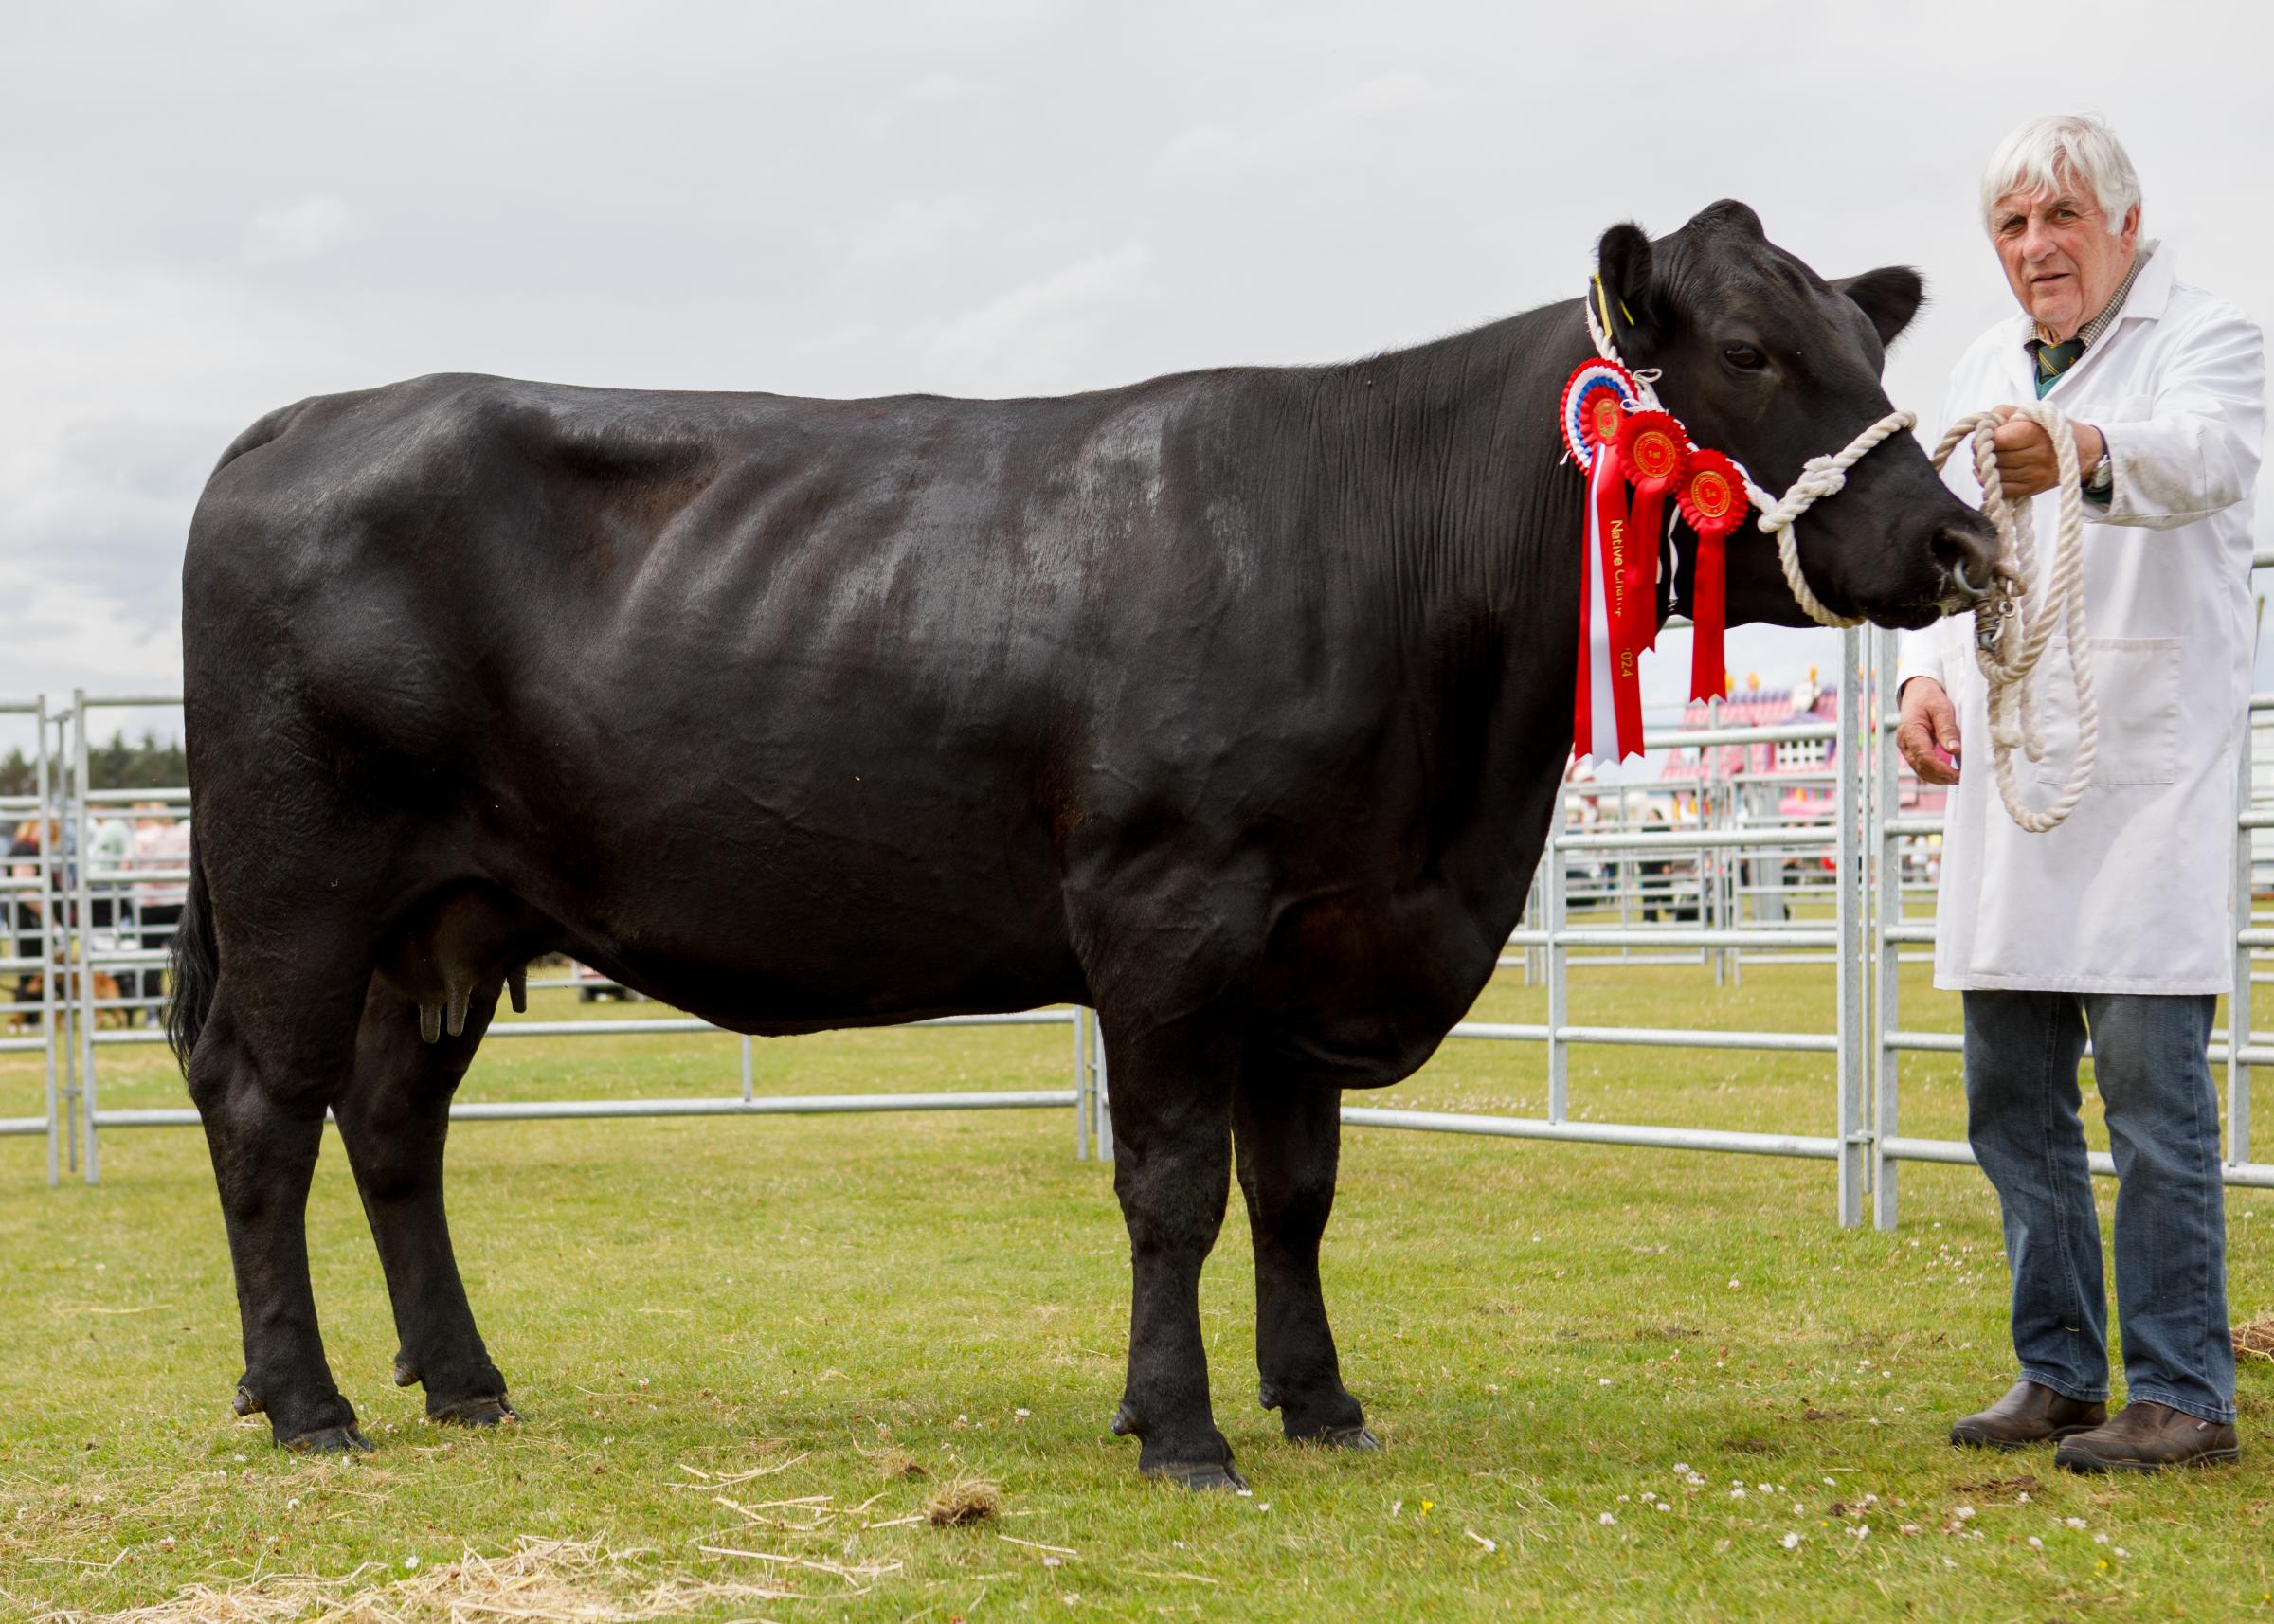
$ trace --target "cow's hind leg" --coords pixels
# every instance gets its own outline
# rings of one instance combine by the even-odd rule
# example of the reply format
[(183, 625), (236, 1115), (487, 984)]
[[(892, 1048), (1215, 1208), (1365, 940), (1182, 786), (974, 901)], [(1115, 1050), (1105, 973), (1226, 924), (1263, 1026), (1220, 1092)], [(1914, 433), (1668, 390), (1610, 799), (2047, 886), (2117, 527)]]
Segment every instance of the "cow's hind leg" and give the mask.
[[(370, 1447), (356, 1428), (353, 1409), (338, 1391), (325, 1359), (309, 1273), (305, 1226), (306, 1199), (320, 1145), (326, 1106), (346, 1068), (352, 1019), (346, 993), (267, 1003), (250, 1020), (225, 983), (205, 1020), (188, 1069), (188, 1082), (208, 1142), (235, 1273), (245, 1362), (234, 1403), (239, 1415), (266, 1412), (277, 1443), (298, 1449), (330, 1452)], [(289, 1007), (298, 1019), (278, 1019)]]
[(1257, 1311), (1257, 1359), (1262, 1404), (1279, 1410), (1289, 1439), (1363, 1449), (1379, 1447), (1364, 1424), (1361, 1404), (1344, 1388), (1319, 1277), (1319, 1249), (1332, 1208), (1338, 1165), (1340, 1090), (1304, 1083), (1279, 1086), (1244, 1078), (1236, 1097), (1236, 1128), (1238, 1177), (1249, 1213), (1254, 1254)]
[(352, 1078), (334, 1109), (387, 1278), (399, 1341), (393, 1378), (399, 1385), (424, 1384), (428, 1416), (435, 1421), (484, 1426), (518, 1418), (474, 1322), (458, 1268), (445, 1217), (442, 1180), (449, 1104), (496, 1006), (497, 985), (475, 990), (464, 1012), (462, 1033), (424, 1040), (418, 1003), (376, 976), (367, 996)]
[(1114, 1042), (1111, 1108), (1116, 1147), (1115, 1182), (1132, 1245), (1132, 1306), (1127, 1384), (1112, 1430), (1141, 1439), (1140, 1471), (1193, 1488), (1241, 1488), (1228, 1443), (1214, 1422), (1198, 1301), (1201, 1269), (1220, 1228), (1230, 1184), (1232, 1081), (1236, 1060), (1229, 1045), (1196, 1042), (1187, 1032)]

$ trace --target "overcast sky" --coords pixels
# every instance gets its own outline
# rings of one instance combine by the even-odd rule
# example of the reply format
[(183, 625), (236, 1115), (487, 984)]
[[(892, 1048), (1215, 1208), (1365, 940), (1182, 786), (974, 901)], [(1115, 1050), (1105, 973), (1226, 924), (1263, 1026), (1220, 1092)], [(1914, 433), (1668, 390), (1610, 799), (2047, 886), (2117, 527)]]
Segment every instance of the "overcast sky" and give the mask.
[[(2274, 216), (2267, 211), (2269, 11), (2265, 5), (1909, 4), (1330, 5), (756, 4), (0, 4), (0, 695), (177, 687), (179, 557), (190, 510), (219, 450), (251, 418), (298, 397), (451, 369), (597, 384), (855, 395), (920, 389), (979, 395), (1078, 390), (1200, 365), (1321, 361), (1418, 341), (1579, 292), (1599, 231), (1625, 217), (1661, 233), (1724, 194), (1755, 205), (1773, 237), (1829, 276), (1898, 261), (1924, 268), (1935, 302), (1892, 357), (1889, 392), (1933, 425), (1944, 374), (1971, 337), (2012, 307), (1976, 215), (1979, 164), (2012, 125), (2044, 111), (2096, 110), (2112, 120), (2143, 174), (2148, 235), (2163, 237), (2182, 274), (2265, 319), (2274, 307)], [(1731, 665), (1778, 686), (1832, 659), (1830, 633), (1737, 634)], [(1685, 677), (1686, 646), (1669, 639), (1651, 690), (1672, 696)]]

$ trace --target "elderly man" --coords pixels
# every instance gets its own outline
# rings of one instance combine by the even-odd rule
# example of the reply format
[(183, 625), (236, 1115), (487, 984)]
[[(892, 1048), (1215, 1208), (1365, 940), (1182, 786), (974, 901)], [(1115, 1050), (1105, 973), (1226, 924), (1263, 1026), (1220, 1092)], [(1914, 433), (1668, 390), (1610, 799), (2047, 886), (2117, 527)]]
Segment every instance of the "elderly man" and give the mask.
[[(1955, 370), (1944, 421), (2037, 397), (2067, 415), (2083, 479), (2087, 647), (2054, 642), (2035, 679), (2046, 758), (2016, 762), (2026, 795), (2043, 806), (2067, 778), (2077, 743), (2075, 659), (2086, 661), (2099, 711), (2098, 749), (2089, 786), (2067, 821), (2047, 834), (2025, 834), (2004, 810), (1989, 766), (1985, 690), (1963, 618), (1904, 639), (1898, 747), (1924, 781), (1952, 785), (1940, 897), (1935, 984), (1962, 991), (1969, 1138), (2001, 1201), (2020, 1380), (1993, 1407), (1956, 1423), (1953, 1443), (2012, 1449), (2057, 1439), (2056, 1463), (2085, 1472), (2235, 1460), (2234, 1363), (2226, 1327), (2224, 1210), (2217, 1103), (2206, 1053), (2217, 994), (2231, 983), (2234, 792), (2253, 655), (2250, 502), (2262, 447), (2264, 365), (2260, 330), (2234, 307), (2179, 280), (2171, 246), (2140, 239), (2140, 185), (2123, 148), (2098, 119), (2052, 117), (2023, 125), (1994, 154), (1982, 180), (1983, 219), (2022, 314), (1983, 334)], [(2101, 1245), (2076, 1080), (2088, 1032), (2119, 1178), (2113, 1243), (2128, 1403), (2110, 1418)], [(2055, 535), (2055, 448), (2037, 424), (2010, 417), (1994, 435), (2005, 494), (2030, 498), (2038, 536)], [(1947, 478), (1970, 501), (1980, 496), (1968, 459), (1956, 456)]]

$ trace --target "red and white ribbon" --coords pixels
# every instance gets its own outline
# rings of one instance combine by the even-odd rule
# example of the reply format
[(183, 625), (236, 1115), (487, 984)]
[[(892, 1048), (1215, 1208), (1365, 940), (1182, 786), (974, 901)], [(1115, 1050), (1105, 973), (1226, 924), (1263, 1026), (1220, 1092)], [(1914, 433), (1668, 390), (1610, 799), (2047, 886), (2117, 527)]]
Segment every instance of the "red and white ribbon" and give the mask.
[(1591, 467), (1580, 612), (1580, 657), (1574, 714), (1573, 753), (1615, 761), (1644, 751), (1638, 663), (1641, 645), (1635, 599), (1640, 594), (1641, 562), (1652, 545), (1632, 530), (1625, 473), (1615, 439), (1597, 443)]

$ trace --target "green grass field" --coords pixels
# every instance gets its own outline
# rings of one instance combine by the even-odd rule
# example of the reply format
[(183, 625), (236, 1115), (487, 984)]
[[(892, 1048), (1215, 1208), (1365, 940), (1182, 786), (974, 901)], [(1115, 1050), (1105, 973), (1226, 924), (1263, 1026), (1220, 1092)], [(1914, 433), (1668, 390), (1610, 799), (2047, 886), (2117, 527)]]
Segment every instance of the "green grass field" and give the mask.
[[(614, 1555), (463, 1617), (566, 1617), (605, 1601), (655, 1615), (772, 1619), (1203, 1618), (2274, 1618), (2274, 1365), (2244, 1369), (2241, 1467), (2154, 1480), (2093, 1481), (2055, 1473), (2048, 1452), (1989, 1458), (1950, 1449), (1944, 1429), (2011, 1380), (2003, 1270), (1991, 1192), (1972, 1168), (1904, 1167), (1900, 1233), (1837, 1230), (1830, 1164), (1349, 1130), (1326, 1272), (1346, 1374), (1387, 1448), (1365, 1457), (1291, 1449), (1254, 1402), (1250, 1250), (1236, 1200), (1203, 1290), (1218, 1406), (1253, 1495), (1191, 1496), (1139, 1480), (1134, 1444), (1107, 1432), (1119, 1393), (1128, 1270), (1107, 1169), (1074, 1160), (1069, 1111), (885, 1117), (460, 1125), (452, 1141), (453, 1225), (477, 1313), (526, 1421), (494, 1434), (434, 1429), (387, 1377), (394, 1344), (377, 1263), (337, 1144), (328, 1145), (310, 1213), (316, 1280), (334, 1371), (378, 1450), (350, 1462), (287, 1456), (226, 1406), (241, 1363), (233, 1293), (202, 1136), (183, 1129), (106, 1135), (103, 1185), (45, 1191), (38, 1141), (0, 1141), (0, 1615), (95, 1617), (183, 1596), (178, 1618), (307, 1617), (316, 1610), (270, 1575), (338, 1578), (349, 1618), (438, 1617), (461, 1556), (499, 1559), (526, 1538), (597, 1540)], [(1830, 1134), (1828, 1059), (1605, 1047), (1574, 1055), (1575, 1115)], [(762, 1092), (1065, 1087), (1070, 1045), (1063, 1029), (852, 1033), (759, 1045)], [(468, 1083), (467, 1098), (729, 1093), (739, 1082), (731, 1038), (493, 1042)], [(1740, 989), (1688, 968), (1583, 969), (1575, 980), (1574, 1020), (1826, 1029), (1830, 968), (1749, 966)], [(1545, 1056), (1534, 1045), (1460, 1043), (1376, 1104), (1539, 1114)], [(2274, 1198), (2230, 1198), (2231, 1285), (2238, 1311), (2274, 1304)], [(1904, 1131), (1958, 1137), (1961, 1121), (1955, 1061), (1907, 1065)], [(106, 1104), (181, 1100), (162, 1050), (136, 1050), (106, 1069)], [(962, 1475), (1000, 1486), (998, 1517), (941, 1529), (919, 1517), (931, 1491)], [(1504, 974), (1479, 1018), (1542, 1020), (1544, 995)], [(37, 1112), (37, 1072), (0, 1061), (0, 1116)], [(1906, 1025), (1948, 1027), (1957, 1012), (1915, 973)], [(535, 1013), (577, 1012), (557, 991)]]

